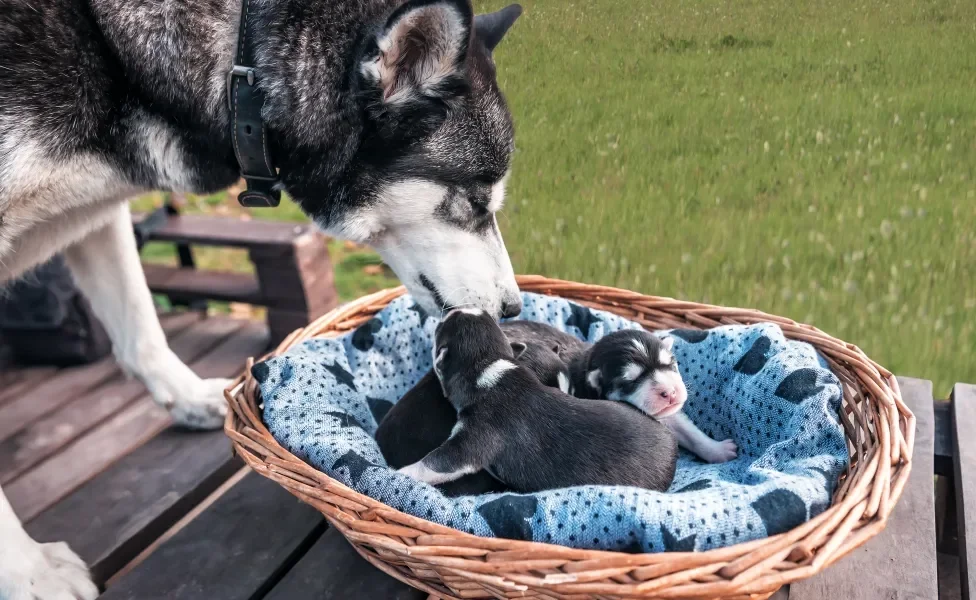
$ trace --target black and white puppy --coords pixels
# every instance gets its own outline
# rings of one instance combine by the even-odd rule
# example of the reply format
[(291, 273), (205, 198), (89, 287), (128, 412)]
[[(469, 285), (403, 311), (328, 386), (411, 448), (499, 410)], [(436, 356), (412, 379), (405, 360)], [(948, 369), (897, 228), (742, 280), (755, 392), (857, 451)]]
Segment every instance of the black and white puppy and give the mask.
[(716, 441), (700, 430), (682, 410), (687, 398), (686, 387), (678, 371), (677, 362), (672, 351), (674, 339), (670, 337), (660, 338), (644, 330), (622, 330), (607, 335), (571, 360), (571, 392), (581, 398), (604, 399), (627, 402), (670, 428), (680, 445), (710, 463), (724, 463), (737, 457), (737, 448), (733, 440)]
[[(418, 461), (447, 440), (457, 422), (457, 412), (448, 400), (435, 373), (432, 369), (388, 411), (376, 431), (375, 438), (383, 455), (391, 467), (400, 468)], [(544, 385), (569, 391), (569, 366), (559, 357), (558, 353), (581, 343), (573, 337), (541, 324), (523, 320), (500, 324), (511, 345), (515, 361), (533, 372)], [(505, 491), (505, 486), (485, 471), (481, 470), (438, 486), (447, 496), (474, 495)]]
[(530, 370), (515, 364), (513, 348), (493, 317), (478, 309), (460, 309), (450, 312), (435, 330), (434, 369), (459, 418), (448, 439), (423, 459), (399, 470), (415, 479), (436, 485), (485, 469), (515, 491), (524, 493), (578, 485), (630, 485), (652, 490), (666, 491), (674, 476), (678, 445), (668, 429), (653, 419), (641, 418), (628, 404), (582, 400), (542, 384)]

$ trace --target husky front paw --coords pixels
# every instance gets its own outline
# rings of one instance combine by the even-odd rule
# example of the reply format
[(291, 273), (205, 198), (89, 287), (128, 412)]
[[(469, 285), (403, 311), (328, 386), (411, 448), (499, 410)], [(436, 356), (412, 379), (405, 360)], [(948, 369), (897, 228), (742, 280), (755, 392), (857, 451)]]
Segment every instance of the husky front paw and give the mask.
[(715, 441), (706, 447), (702, 454), (702, 458), (708, 462), (714, 464), (727, 462), (737, 458), (737, 446), (733, 440), (728, 439), (721, 441)]
[(98, 589), (92, 581), (84, 562), (63, 542), (39, 544), (25, 537), (25, 547), (7, 548), (11, 552), (0, 552), (0, 598), (12, 600), (94, 600), (98, 595)]
[(223, 391), (232, 381), (225, 379), (208, 379), (201, 381), (192, 387), (190, 393), (178, 396), (168, 403), (163, 403), (174, 420), (175, 424), (192, 429), (203, 430), (219, 429), (223, 426), (225, 417), (227, 413), (227, 405)]

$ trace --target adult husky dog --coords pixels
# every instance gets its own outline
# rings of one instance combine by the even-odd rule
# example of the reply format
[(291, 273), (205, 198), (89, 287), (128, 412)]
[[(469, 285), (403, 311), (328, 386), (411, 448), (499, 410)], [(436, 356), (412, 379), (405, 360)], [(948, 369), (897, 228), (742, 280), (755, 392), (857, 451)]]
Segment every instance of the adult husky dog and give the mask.
[[(157, 189), (206, 193), (223, 189), (239, 179), (245, 159), (238, 136), (258, 131), (259, 155), (276, 176), (266, 194), (287, 191), (319, 226), (331, 235), (374, 246), (426, 310), (435, 314), (457, 305), (475, 305), (497, 316), (515, 316), (521, 308), (511, 264), (497, 226), (513, 145), (512, 121), (496, 82), (492, 51), (521, 12), (517, 6), (476, 18), (467, 0), (0, 0), (0, 282), (10, 280), (62, 250), (77, 282), (104, 322), (120, 364), (146, 384), (154, 400), (170, 410), (176, 422), (199, 428), (219, 428), (225, 409), (221, 391), (226, 381), (200, 380), (167, 347), (140, 267), (125, 199), (141, 191)], [(0, 491), (0, 598), (92, 598), (96, 593), (82, 561), (63, 544), (37, 544), (28, 537)], [(252, 86), (264, 96), (256, 121), (238, 122), (236, 111)], [(246, 41), (254, 70), (237, 71)]]

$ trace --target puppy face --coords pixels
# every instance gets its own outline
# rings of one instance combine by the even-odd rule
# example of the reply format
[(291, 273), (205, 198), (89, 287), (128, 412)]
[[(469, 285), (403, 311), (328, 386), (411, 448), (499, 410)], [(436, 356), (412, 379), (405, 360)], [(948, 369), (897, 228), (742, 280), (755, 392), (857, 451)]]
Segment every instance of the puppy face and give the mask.
[(587, 383), (600, 395), (608, 399), (628, 402), (652, 417), (663, 418), (680, 411), (688, 397), (686, 387), (678, 371), (677, 363), (672, 351), (674, 339), (669, 337), (662, 340), (643, 330), (626, 330), (612, 333), (603, 338), (594, 345), (586, 374)]

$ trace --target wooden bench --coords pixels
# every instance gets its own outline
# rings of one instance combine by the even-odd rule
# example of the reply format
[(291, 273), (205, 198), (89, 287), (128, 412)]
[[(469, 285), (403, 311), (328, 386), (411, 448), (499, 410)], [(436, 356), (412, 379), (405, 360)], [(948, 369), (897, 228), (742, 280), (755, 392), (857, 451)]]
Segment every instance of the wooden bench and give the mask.
[[(140, 387), (124, 380), (111, 363), (54, 372), (33, 369), (8, 376), (26, 396), (0, 390), (0, 425), (19, 417), (21, 424), (0, 429), (0, 466), (0, 479), (17, 510), (26, 517), (28, 531), (42, 541), (65, 539), (90, 563), (106, 599), (157, 599), (264, 598), (279, 600), (371, 598), (402, 600), (422, 600), (428, 596), (381, 573), (360, 557), (315, 511), (269, 480), (241, 466), (222, 432), (188, 433), (167, 427), (168, 418), (151, 404)], [(976, 386), (957, 385), (950, 401), (933, 402), (930, 382), (900, 377), (902, 393), (917, 417), (914, 467), (902, 496), (883, 533), (815, 577), (783, 589), (774, 597), (783, 600), (859, 600), (976, 598), (967, 558), (976, 554), (976, 441), (966, 427), (976, 421)], [(186, 313), (163, 318), (176, 352), (204, 375), (234, 375), (248, 356), (260, 352), (267, 339), (264, 326)], [(73, 396), (51, 393), (68, 385), (77, 391)], [(39, 402), (43, 409), (26, 409)]]
[[(323, 237), (312, 225), (255, 220), (246, 221), (219, 217), (180, 215), (168, 207), (149, 214), (134, 215), (133, 220), (140, 243), (167, 242), (175, 244), (180, 266), (143, 265), (149, 287), (154, 293), (167, 296), (176, 305), (189, 305), (198, 300), (237, 302), (266, 307), (271, 343), (276, 344), (289, 334), (335, 307), (338, 301), (329, 254)], [(218, 246), (244, 249), (253, 267), (254, 275), (238, 273), (201, 270), (196, 268), (192, 253), (193, 246)]]

